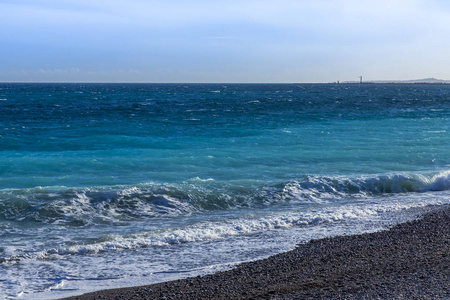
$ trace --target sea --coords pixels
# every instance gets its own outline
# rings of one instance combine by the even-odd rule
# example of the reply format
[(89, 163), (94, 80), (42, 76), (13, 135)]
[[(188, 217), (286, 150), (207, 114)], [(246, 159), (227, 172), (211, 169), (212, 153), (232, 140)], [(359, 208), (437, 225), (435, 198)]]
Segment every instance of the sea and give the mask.
[(450, 203), (450, 85), (414, 84), (140, 84), (0, 83), (0, 299), (54, 299), (104, 289), (149, 284), (226, 270), (241, 262), (250, 261), (293, 249), (298, 244), (320, 238), (378, 231), (418, 217), (425, 212)]

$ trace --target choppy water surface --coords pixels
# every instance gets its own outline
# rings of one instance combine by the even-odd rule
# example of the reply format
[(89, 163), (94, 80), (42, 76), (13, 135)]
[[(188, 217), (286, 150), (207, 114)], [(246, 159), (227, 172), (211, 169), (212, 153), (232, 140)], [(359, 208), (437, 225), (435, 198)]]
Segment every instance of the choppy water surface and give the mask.
[(0, 84), (0, 297), (21, 299), (56, 298), (99, 289), (150, 283), (206, 273), (227, 268), (238, 262), (260, 258), (293, 248), (295, 244), (319, 237), (373, 231), (412, 218), (432, 206), (449, 204), (450, 176), (450, 85), (287, 85), (179, 84)]

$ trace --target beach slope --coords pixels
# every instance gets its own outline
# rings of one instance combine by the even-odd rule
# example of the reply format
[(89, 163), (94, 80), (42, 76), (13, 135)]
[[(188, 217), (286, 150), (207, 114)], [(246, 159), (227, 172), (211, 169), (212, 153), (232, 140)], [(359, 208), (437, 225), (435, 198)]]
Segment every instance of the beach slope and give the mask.
[(359, 299), (363, 298), (402, 299), (450, 299), (450, 209), (447, 207), (427, 214), (418, 220), (397, 225), (389, 230), (374, 233), (350, 236), (343, 236), (312, 241), (301, 245), (289, 252), (276, 255), (263, 260), (244, 263), (231, 270), (210, 275), (139, 287), (101, 291), (69, 298), (82, 300), (95, 299), (312, 299)]

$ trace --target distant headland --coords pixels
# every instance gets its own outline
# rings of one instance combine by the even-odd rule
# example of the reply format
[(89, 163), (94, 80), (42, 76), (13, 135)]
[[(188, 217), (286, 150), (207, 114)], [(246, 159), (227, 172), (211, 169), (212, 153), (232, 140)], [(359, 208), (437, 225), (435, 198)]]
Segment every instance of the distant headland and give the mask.
[(450, 84), (450, 80), (445, 80), (433, 78), (429, 78), (410, 80), (372, 80), (366, 81), (362, 80), (361, 76), (359, 81), (337, 81), (333, 83), (340, 84), (338, 83), (347, 84)]

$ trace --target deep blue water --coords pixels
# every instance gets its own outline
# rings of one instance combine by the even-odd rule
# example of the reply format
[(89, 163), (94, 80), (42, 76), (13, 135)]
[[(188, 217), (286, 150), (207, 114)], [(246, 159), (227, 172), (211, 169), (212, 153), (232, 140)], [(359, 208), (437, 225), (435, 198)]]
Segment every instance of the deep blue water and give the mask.
[(312, 238), (377, 230), (412, 217), (427, 207), (449, 203), (450, 175), (450, 85), (316, 84), (60, 84), (2, 83), (0, 87), (0, 283), (1, 297), (52, 298), (103, 288), (153, 282), (219, 270), (239, 261), (255, 259), (289, 249)]

